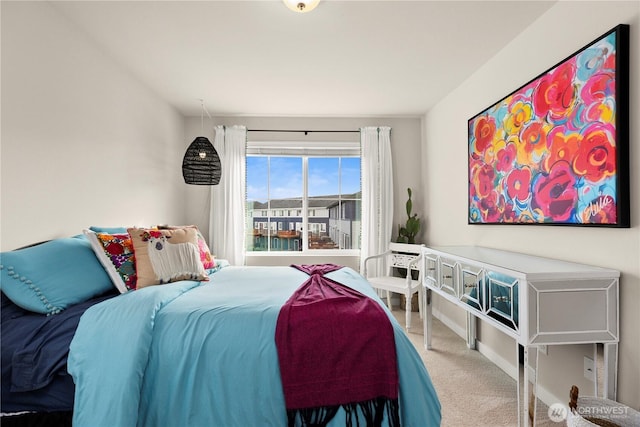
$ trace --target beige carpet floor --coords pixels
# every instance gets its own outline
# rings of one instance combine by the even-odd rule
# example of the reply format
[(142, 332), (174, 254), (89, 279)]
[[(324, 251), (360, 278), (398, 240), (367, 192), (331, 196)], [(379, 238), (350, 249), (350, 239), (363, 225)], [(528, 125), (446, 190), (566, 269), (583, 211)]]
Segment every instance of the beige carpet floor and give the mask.
[[(516, 381), (477, 351), (468, 349), (464, 340), (435, 318), (432, 333), (433, 349), (427, 352), (424, 348), (422, 322), (417, 312), (413, 312), (411, 332), (407, 334), (424, 361), (440, 400), (442, 408), (442, 427), (485, 427), (518, 426)], [(538, 400), (536, 426), (547, 427), (562, 427), (565, 423), (557, 423), (550, 420), (547, 406)], [(404, 311), (394, 306), (393, 313), (400, 323), (404, 326)], [(521, 426), (531, 425), (528, 419)]]

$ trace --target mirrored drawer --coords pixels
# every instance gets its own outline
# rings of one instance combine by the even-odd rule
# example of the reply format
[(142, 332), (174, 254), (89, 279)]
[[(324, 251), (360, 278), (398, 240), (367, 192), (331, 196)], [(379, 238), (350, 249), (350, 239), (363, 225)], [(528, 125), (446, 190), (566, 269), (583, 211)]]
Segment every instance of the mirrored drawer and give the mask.
[(438, 279), (438, 275), (437, 270), (438, 259), (437, 255), (426, 253), (423, 256), (423, 268), (425, 279), (429, 281), (429, 286), (437, 286)]
[(489, 314), (495, 319), (508, 326), (513, 329), (518, 329), (519, 322), (518, 309), (518, 279), (502, 274), (491, 271), (486, 273), (485, 278), (485, 286), (487, 294), (487, 302), (489, 310)]
[(484, 276), (484, 269), (476, 266), (460, 263), (460, 270), (461, 292), (460, 296), (461, 300), (477, 310), (484, 312), (486, 306), (484, 298), (485, 293), (482, 291)]
[(444, 258), (440, 258), (439, 267), (438, 274), (439, 272), (439, 280), (440, 288), (451, 295), (457, 296), (458, 294), (456, 287), (456, 261)]

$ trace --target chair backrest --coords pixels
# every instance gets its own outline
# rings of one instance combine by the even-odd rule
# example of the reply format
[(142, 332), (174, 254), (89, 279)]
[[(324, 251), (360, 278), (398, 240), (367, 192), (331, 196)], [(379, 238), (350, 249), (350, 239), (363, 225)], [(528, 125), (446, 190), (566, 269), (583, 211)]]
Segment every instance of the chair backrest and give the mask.
[[(389, 272), (392, 272), (394, 268), (402, 268), (406, 269), (409, 264), (421, 255), (422, 248), (424, 245), (397, 243), (391, 242), (388, 249), (392, 252), (388, 255), (387, 264)], [(410, 266), (410, 270), (421, 272), (421, 262), (417, 262)]]

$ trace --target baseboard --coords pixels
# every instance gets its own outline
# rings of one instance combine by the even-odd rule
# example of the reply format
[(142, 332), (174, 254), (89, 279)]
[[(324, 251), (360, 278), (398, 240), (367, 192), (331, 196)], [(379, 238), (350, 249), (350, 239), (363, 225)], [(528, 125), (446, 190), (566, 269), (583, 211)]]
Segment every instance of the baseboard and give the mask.
[[(503, 357), (497, 353), (490, 347), (486, 345), (480, 341), (477, 341), (476, 344), (478, 351), (493, 363), (509, 375), (512, 379), (517, 380), (517, 376), (519, 371), (513, 362)], [(529, 372), (531, 376), (533, 370)]]
[(548, 406), (555, 404), (560, 403), (566, 406), (568, 405), (568, 398), (561, 399), (550, 392), (545, 388), (539, 385), (538, 386), (537, 395), (539, 400), (546, 404)]
[[(494, 351), (491, 347), (484, 344), (480, 341), (476, 341), (476, 347), (478, 351), (513, 379), (517, 381), (516, 375), (519, 370), (512, 361), (504, 358)], [(433, 309), (433, 316), (463, 339), (466, 340), (466, 331), (465, 327), (461, 326), (438, 310)], [(555, 403), (566, 403), (565, 399), (561, 399), (554, 395), (538, 383), (537, 397), (544, 403), (549, 406)], [(529, 379), (535, 378), (535, 369), (530, 366)], [(534, 387), (531, 383), (530, 390)]]
[(459, 336), (466, 340), (466, 331), (465, 327), (462, 327), (455, 322), (437, 309), (433, 308), (432, 312), (433, 316)]
[[(506, 359), (494, 352), (492, 348), (479, 341), (476, 344), (479, 352), (511, 377), (512, 379), (517, 380), (516, 373), (518, 371), (512, 361)], [(561, 399), (554, 395), (548, 390), (540, 384), (538, 384), (537, 391), (537, 398), (548, 406), (550, 406), (555, 403), (566, 403), (567, 399)], [(535, 377), (535, 368), (531, 366), (529, 368), (529, 380), (532, 381)], [(531, 392), (533, 388), (533, 384), (530, 384), (529, 389)], [(536, 350), (532, 349), (529, 351), (532, 353)], [(544, 357), (542, 354), (540, 357)]]

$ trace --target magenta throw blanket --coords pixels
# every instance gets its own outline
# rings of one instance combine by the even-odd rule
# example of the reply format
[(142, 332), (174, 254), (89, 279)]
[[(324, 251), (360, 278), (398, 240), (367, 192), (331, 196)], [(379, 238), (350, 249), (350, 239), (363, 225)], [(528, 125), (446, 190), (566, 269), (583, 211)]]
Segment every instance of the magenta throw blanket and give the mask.
[(318, 265), (291, 265), (311, 276), (296, 291), (282, 307), (277, 321), (275, 338), (288, 417), (289, 425), (325, 426), (342, 406), (347, 418), (345, 425), (360, 425), (357, 420), (366, 420), (366, 426), (380, 426), (385, 418), (390, 426), (399, 426), (398, 403), (398, 377), (394, 331), (386, 313), (378, 303), (355, 290), (323, 276), (342, 267), (332, 264)]

